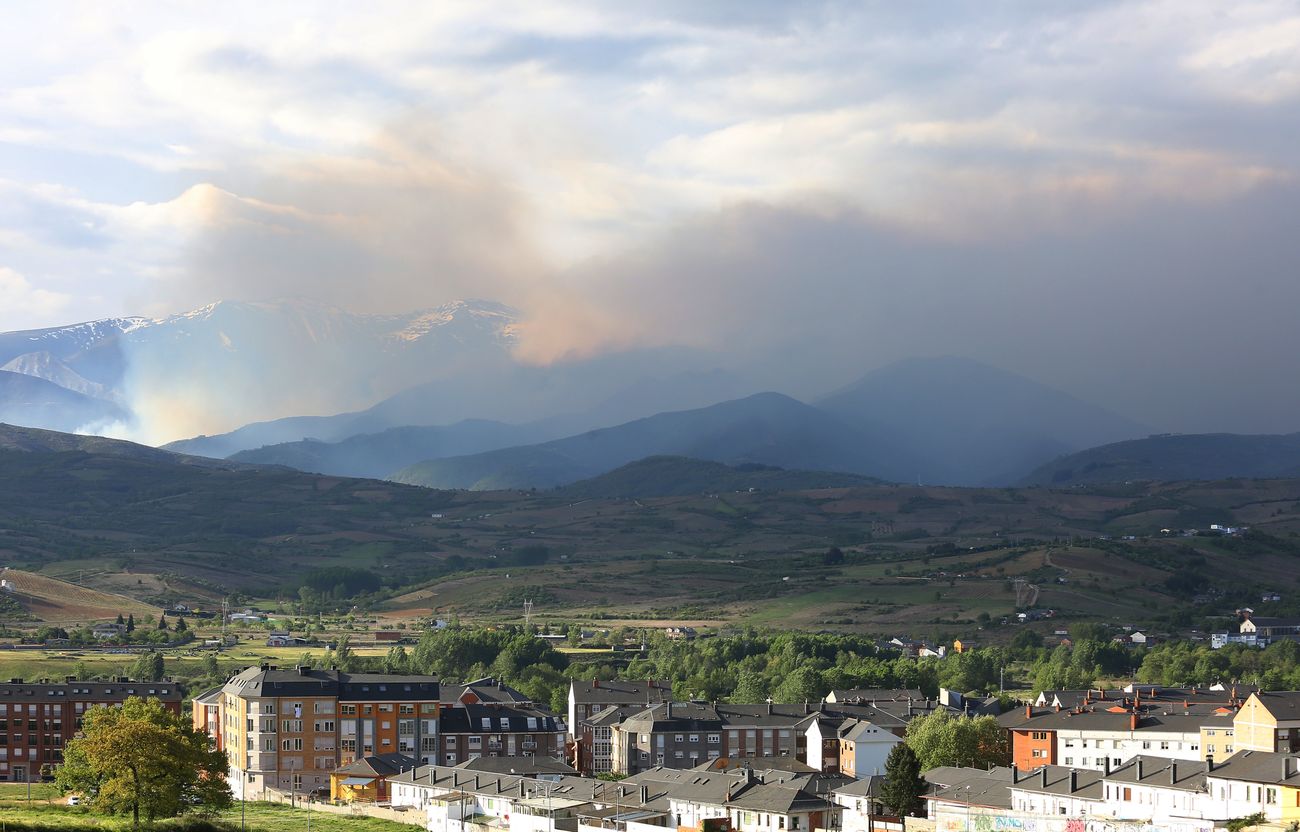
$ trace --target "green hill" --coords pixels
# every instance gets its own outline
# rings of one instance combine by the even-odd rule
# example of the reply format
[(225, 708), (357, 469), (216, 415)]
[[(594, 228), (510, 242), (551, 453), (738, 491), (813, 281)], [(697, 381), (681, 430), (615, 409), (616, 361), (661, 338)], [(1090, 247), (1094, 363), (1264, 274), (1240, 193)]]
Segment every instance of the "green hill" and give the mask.
[[(983, 612), (995, 622), (1027, 604), (1057, 610), (1057, 620), (1100, 619), (1121, 624), (1170, 623), (1258, 602), (1261, 591), (1300, 592), (1295, 566), (1300, 529), (1300, 480), (1243, 480), (1040, 488), (953, 488), (869, 483), (851, 475), (651, 458), (570, 490), (436, 491), (384, 482), (210, 461), (205, 464), (128, 443), (0, 428), (0, 564), (151, 602), (163, 601), (159, 583), (178, 601), (213, 599), (233, 591), (291, 606), (306, 573), (325, 567), (348, 567), (377, 573), (393, 597), (385, 613), (410, 618), (437, 613), (484, 620), (517, 619), (523, 599), (536, 600), (541, 614), (558, 621), (716, 622), (930, 636), (937, 632), (970, 632)], [(598, 496), (652, 489), (684, 492), (624, 499)], [(1211, 524), (1249, 527), (1237, 537), (1208, 533)], [(1166, 528), (1204, 530), (1189, 536), (1161, 534)], [(1209, 592), (1214, 605), (1196, 607), (1193, 599)], [(842, 550), (843, 559), (825, 559), (831, 546)]]
[(575, 499), (684, 496), (696, 494), (746, 491), (752, 489), (775, 491), (801, 491), (826, 488), (839, 488), (877, 484), (878, 480), (859, 475), (835, 472), (790, 470), (753, 463), (732, 466), (721, 463), (676, 456), (653, 456), (634, 462), (599, 476), (571, 484), (560, 489), (560, 494)]
[(503, 488), (550, 488), (597, 476), (644, 457), (660, 455), (683, 456), (731, 464), (750, 463), (804, 470), (831, 470), (876, 476), (901, 470), (890, 443), (876, 441), (826, 413), (782, 394), (764, 393), (695, 410), (666, 413), (535, 445), (502, 449), (474, 455), (426, 461), (395, 473), (394, 481), (438, 488), (498, 489)]
[(1066, 485), (1140, 481), (1182, 481), (1236, 478), (1274, 478), (1300, 476), (1300, 433), (1281, 435), (1242, 435), (1226, 434), (1161, 435), (1104, 445), (1061, 457), (1035, 470), (1023, 480), (1023, 485)]

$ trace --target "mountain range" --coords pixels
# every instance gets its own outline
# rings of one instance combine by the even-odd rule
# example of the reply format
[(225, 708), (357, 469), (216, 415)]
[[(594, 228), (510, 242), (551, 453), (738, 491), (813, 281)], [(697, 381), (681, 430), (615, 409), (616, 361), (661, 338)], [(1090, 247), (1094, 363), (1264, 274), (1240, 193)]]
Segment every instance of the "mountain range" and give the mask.
[[(40, 427), (141, 436), (182, 425), (236, 424), (235, 430), (171, 442), (163, 447), (178, 453), (455, 488), (552, 487), (603, 474), (651, 455), (683, 456), (730, 465), (759, 464), (793, 470), (832, 471), (897, 481), (960, 485), (1010, 484), (1055, 458), (1099, 445), (1146, 435), (1151, 429), (1038, 382), (964, 358), (914, 358), (871, 371), (856, 382), (818, 398), (800, 402), (729, 370), (712, 367), (709, 355), (686, 348), (632, 349), (544, 366), (518, 361), (513, 352), (521, 319), (508, 307), (488, 301), (463, 301), (401, 315), (363, 315), (298, 300), (255, 303), (221, 302), (166, 319), (118, 318), (51, 329), (0, 334), (0, 420)], [(257, 415), (287, 411), (318, 413), (256, 421)]]

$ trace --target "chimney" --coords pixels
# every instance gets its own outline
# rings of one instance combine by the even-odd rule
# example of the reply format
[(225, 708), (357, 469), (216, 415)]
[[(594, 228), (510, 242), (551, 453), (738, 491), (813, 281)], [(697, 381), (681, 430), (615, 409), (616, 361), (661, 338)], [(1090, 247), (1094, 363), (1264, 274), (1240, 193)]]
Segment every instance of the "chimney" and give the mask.
[(1103, 772), (1105, 776), (1109, 776), (1111, 772), (1111, 759), (1108, 755), (1103, 758)]
[(592, 688), (594, 689), (598, 689), (600, 685), (599, 684), (599, 680), (597, 679), (593, 679), (592, 682)]
[(1137, 730), (1139, 723), (1139, 716), (1136, 712), (1130, 713), (1130, 730)]
[(1283, 760), (1283, 779), (1288, 779), (1298, 773), (1298, 768), (1300, 768), (1300, 758), (1287, 755)]
[(649, 794), (648, 793), (648, 786), (642, 785), (640, 788), (639, 797), (640, 803), (644, 805), (644, 804), (648, 803)]
[(1020, 770), (1013, 765), (1011, 773), (1012, 773), (1012, 785), (1018, 784), (1020, 780)]
[(525, 781), (521, 778), (518, 782), (519, 797), (522, 799), (526, 796), (525, 789)]
[(1045, 765), (1039, 769), (1040, 775), (1040, 780), (1041, 788), (1045, 790), (1048, 786), (1048, 779), (1049, 773), (1048, 766)]
[(1106, 701), (1107, 697), (1107, 693), (1105, 689), (1099, 689), (1099, 699), (1102, 701)]
[(1072, 794), (1078, 789), (1078, 773), (1072, 768), (1069, 773), (1069, 793)]
[(1214, 771), (1215, 767), (1215, 760), (1213, 754), (1207, 754), (1205, 762), (1206, 764), (1206, 769), (1207, 773)]
[(1143, 779), (1143, 761), (1141, 757), (1135, 759), (1135, 771), (1136, 781), (1139, 782)]
[(769, 700), (766, 704), (766, 713), (771, 716), (772, 713), (772, 702)]
[(1026, 705), (1025, 710), (1025, 717), (1028, 719), (1033, 717), (1032, 709), (1032, 705)]
[(1171, 761), (1169, 768), (1170, 775), (1169, 784), (1172, 786), (1177, 784), (1177, 761)]

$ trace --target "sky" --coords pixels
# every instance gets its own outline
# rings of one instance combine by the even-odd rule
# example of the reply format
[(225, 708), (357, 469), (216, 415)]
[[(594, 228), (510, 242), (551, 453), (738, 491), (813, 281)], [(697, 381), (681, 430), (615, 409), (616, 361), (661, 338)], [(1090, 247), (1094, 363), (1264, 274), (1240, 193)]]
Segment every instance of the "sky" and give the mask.
[(1026, 374), (1165, 430), (1299, 430), (1300, 274), (1300, 8), (1293, 2), (777, 2), (463, 3), (11, 3), (0, 38), (0, 331), (121, 315), (167, 315), (221, 299), (307, 297), (359, 311), (398, 311), (472, 296), (500, 300), (523, 310), (519, 358), (541, 364), (637, 346), (687, 345), (707, 348), (796, 395), (813, 395), (891, 361), (917, 354), (961, 354)]

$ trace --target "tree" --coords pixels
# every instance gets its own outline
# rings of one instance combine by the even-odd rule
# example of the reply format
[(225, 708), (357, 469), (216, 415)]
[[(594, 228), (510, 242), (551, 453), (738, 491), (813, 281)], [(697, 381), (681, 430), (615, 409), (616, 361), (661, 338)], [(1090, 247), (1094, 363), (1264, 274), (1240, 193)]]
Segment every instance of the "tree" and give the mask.
[(126, 623), (126, 631), (129, 633), (134, 632), (136, 626), (134, 618), (133, 613), (128, 615)]
[(125, 621), (122, 614), (120, 612), (116, 618), (116, 624), (120, 626), (125, 626)]
[(159, 651), (151, 650), (139, 655), (133, 665), (129, 675), (139, 681), (158, 681), (164, 678), (165, 672), (163, 655)]
[(179, 617), (173, 631), (177, 633), (185, 633), (188, 629), (188, 625), (183, 617)]
[(833, 546), (824, 553), (823, 558), (823, 564), (829, 566), (840, 565), (845, 562), (845, 557), (843, 552), (837, 547)]
[(946, 711), (940, 710), (912, 720), (907, 727), (906, 742), (916, 754), (924, 771), (940, 766), (961, 766), (985, 768), (991, 765), (1008, 765), (1009, 757), (1006, 734), (991, 715), (974, 718), (954, 715)]
[(168, 630), (168, 625), (166, 620), (165, 613), (161, 614), (158, 620), (157, 629), (160, 631), (164, 631)]
[(916, 754), (907, 743), (898, 743), (890, 752), (886, 760), (885, 773), (885, 781), (881, 789), (880, 798), (886, 810), (895, 815), (904, 816), (912, 814), (918, 809), (927, 784), (921, 774), (921, 764)]
[(67, 743), (55, 783), (62, 792), (76, 792), (88, 798), (90, 809), (101, 814), (130, 815), (135, 826), (139, 827), (142, 814), (146, 821), (176, 815), (198, 806), (210, 814), (229, 807), (232, 798), (225, 780), (228, 768), (224, 754), (213, 749), (206, 734), (192, 728), (184, 718), (167, 710), (158, 700), (129, 697), (120, 708), (92, 708), (86, 712), (81, 735)]

